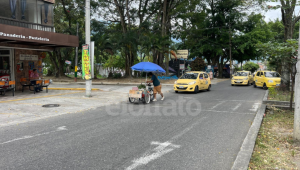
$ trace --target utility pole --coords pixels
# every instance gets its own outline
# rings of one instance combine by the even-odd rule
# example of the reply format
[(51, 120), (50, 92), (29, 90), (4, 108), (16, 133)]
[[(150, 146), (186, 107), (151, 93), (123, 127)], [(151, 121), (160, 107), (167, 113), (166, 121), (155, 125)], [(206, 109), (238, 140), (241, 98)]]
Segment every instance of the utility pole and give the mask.
[(231, 28), (230, 19), (229, 22), (229, 46), (230, 60), (230, 80), (232, 77), (232, 63), (231, 48)]
[[(85, 44), (87, 44), (90, 49), (90, 0), (86, 0), (85, 13), (85, 35), (86, 39), (85, 40)], [(90, 80), (86, 80), (86, 97), (91, 97), (92, 81), (92, 79), (88, 79)]]
[[(75, 60), (75, 82), (77, 82), (77, 72), (78, 58), (78, 47), (76, 47), (76, 51)], [(76, 35), (78, 38), (78, 21), (77, 24), (77, 31)]]
[[(300, 100), (299, 102), (300, 98), (300, 39), (299, 39), (298, 46), (298, 54), (296, 68), (295, 86), (294, 98), (295, 102), (294, 120), (294, 139), (300, 140)], [(300, 38), (300, 32), (299, 33), (299, 38)], [(300, 26), (299, 29), (300, 30)]]

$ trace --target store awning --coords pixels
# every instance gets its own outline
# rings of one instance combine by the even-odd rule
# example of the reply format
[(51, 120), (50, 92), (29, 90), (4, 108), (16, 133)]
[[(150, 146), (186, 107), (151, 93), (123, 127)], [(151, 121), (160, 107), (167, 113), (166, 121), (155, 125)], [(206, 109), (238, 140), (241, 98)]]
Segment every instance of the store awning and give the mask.
[(8, 25), (6, 25), (0, 24), (0, 46), (10, 46), (17, 47), (30, 46), (33, 48), (41, 48), (52, 49), (60, 47), (78, 47), (79, 45), (79, 40), (77, 36), (70, 35), (51, 32), (37, 30), (26, 28)]

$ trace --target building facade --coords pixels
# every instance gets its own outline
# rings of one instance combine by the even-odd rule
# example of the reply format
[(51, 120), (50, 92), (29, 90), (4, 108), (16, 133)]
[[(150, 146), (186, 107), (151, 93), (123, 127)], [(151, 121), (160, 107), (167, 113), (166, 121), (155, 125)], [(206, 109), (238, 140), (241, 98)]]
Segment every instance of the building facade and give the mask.
[(77, 36), (55, 33), (53, 7), (56, 0), (0, 0), (0, 81), (4, 80), (8, 83), (9, 79), (16, 81), (16, 90), (20, 90), (22, 87), (20, 83), (20, 78), (28, 78), (33, 69), (37, 69), (38, 73), (42, 75), (42, 61), (46, 56), (46, 52), (52, 51), (56, 48), (69, 47), (78, 47), (79, 43), (79, 40)]

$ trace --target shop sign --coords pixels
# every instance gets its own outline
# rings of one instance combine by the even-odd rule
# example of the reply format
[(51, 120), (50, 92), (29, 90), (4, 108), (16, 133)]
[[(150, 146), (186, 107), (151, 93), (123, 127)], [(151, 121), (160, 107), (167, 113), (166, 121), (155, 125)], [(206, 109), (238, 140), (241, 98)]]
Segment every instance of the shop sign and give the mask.
[(211, 65), (209, 65), (208, 64), (207, 69), (211, 69)]
[(89, 48), (88, 44), (84, 45), (82, 47), (82, 78), (88, 80), (92, 79), (91, 78), (91, 66), (90, 61)]
[(20, 54), (20, 60), (34, 61), (37, 61), (38, 59), (38, 55), (32, 55)]
[(65, 60), (65, 63), (70, 65), (71, 63), (71, 61)]
[[(186, 59), (188, 58), (188, 50), (177, 50), (176, 54), (177, 58), (181, 58)], [(171, 57), (171, 58), (175, 58), (172, 54)]]
[(46, 42), (50, 41), (48, 38), (42, 37), (29, 36), (25, 36), (20, 34), (15, 34), (3, 32), (0, 32), (0, 36), (5, 37), (13, 38), (26, 39), (31, 40), (44, 41), (48, 41)]

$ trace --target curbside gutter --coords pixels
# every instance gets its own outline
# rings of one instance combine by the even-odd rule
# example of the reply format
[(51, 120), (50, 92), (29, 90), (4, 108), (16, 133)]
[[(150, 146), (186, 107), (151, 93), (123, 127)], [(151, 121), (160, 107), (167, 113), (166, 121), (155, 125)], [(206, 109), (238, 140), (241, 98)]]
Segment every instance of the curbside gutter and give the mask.
[(269, 90), (267, 90), (264, 96), (263, 100), (263, 104), (266, 104), (264, 102), (268, 100), (268, 98)]
[[(250, 160), (252, 156), (253, 151), (258, 133), (261, 125), (266, 108), (266, 104), (262, 104), (256, 115), (248, 132), (245, 138), (238, 154), (231, 169), (232, 170), (247, 170), (249, 165)], [(268, 93), (268, 91), (267, 91), (263, 99), (264, 101), (266, 97), (267, 99)]]
[(263, 116), (265, 112), (266, 108), (266, 104), (262, 104), (258, 112), (257, 113), (255, 118), (251, 126), (245, 139), (244, 140), (240, 150), (232, 167), (231, 170), (247, 170), (252, 154), (255, 144), (256, 139), (262, 122)]

